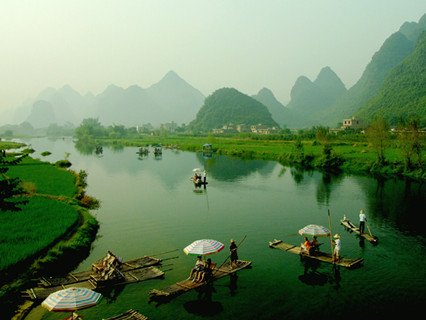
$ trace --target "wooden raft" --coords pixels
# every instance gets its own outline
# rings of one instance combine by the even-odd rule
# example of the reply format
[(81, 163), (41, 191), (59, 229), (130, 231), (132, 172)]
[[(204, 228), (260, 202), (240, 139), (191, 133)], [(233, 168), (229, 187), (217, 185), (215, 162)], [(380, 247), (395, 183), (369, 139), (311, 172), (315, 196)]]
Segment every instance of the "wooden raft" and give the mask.
[(41, 286), (33, 288), (28, 289), (22, 293), (24, 298), (28, 298), (32, 300), (38, 300), (47, 298), (51, 293), (67, 288), (72, 287), (79, 287), (93, 289), (99, 289), (118, 285), (122, 285), (139, 282), (151, 279), (160, 278), (164, 276), (164, 272), (154, 266), (147, 267), (129, 270), (122, 272), (124, 277), (115, 281), (103, 283), (102, 286), (97, 285), (91, 278), (87, 280), (64, 285), (45, 287)]
[[(93, 273), (93, 269), (80, 272), (76, 273), (70, 273), (64, 276), (46, 277), (41, 277), (39, 280), (39, 286), (48, 287), (66, 285), (84, 281), (88, 281)], [(157, 265), (161, 263), (161, 259), (156, 258), (148, 256), (144, 256), (136, 259), (123, 262), (121, 271), (123, 272), (151, 266)]]
[(333, 262), (333, 258), (331, 254), (319, 251), (314, 255), (309, 255), (305, 253), (301, 252), (300, 246), (296, 246), (291, 244), (284, 243), (282, 240), (278, 240), (274, 239), (274, 241), (269, 241), (269, 247), (278, 249), (300, 255), (300, 256), (325, 262), (330, 263), (348, 268), (348, 269), (356, 267), (360, 265), (364, 260), (363, 258), (352, 259), (343, 257), (340, 258), (339, 261)]
[(368, 233), (361, 233), (359, 227), (355, 226), (352, 222), (347, 219), (343, 219), (339, 222), (345, 227), (345, 229), (355, 233), (356, 234), (364, 238), (368, 241), (373, 244), (377, 244), (378, 242), (378, 238), (375, 236), (371, 235)]
[[(179, 295), (196, 288), (201, 287), (207, 284), (207, 282), (193, 282), (187, 279), (182, 281), (178, 282), (160, 290), (156, 289), (152, 289), (149, 293), (150, 297), (149, 301), (158, 300), (167, 301)], [(231, 270), (229, 261), (222, 265), (213, 269), (213, 273), (210, 282), (234, 273), (251, 265), (251, 261), (238, 260), (238, 266)]]
[(116, 316), (111, 317), (107, 318), (103, 318), (103, 320), (148, 320), (148, 317), (132, 309), (129, 310)]

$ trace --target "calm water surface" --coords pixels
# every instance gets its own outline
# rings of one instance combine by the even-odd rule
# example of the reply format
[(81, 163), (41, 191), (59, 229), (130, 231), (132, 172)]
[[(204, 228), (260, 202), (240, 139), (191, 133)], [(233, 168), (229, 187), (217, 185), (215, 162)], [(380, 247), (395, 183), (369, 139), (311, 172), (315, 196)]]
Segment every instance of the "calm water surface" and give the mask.
[[(161, 158), (155, 158), (152, 152), (142, 160), (136, 155), (137, 148), (104, 148), (102, 156), (76, 150), (71, 140), (32, 139), (29, 143), (37, 152), (33, 156), (52, 162), (69, 157), (75, 171), (86, 170), (88, 174), (88, 194), (100, 200), (101, 208), (93, 212), (100, 223), (99, 233), (89, 256), (75, 271), (90, 269), (91, 263), (103, 257), (109, 249), (126, 260), (146, 255), (157, 255), (164, 260), (162, 267), (166, 277), (118, 287), (104, 293), (104, 297), (97, 306), (78, 312), (86, 319), (103, 319), (133, 308), (152, 319), (287, 319), (344, 317), (349, 318), (364, 316), (379, 319), (400, 311), (414, 312), (422, 307), (426, 296), (426, 266), (425, 230), (422, 224), (426, 199), (426, 185), (393, 180), (379, 181), (371, 178), (351, 176), (330, 177), (318, 172), (300, 172), (271, 161), (244, 160), (220, 156), (205, 159), (201, 154), (165, 149)], [(148, 303), (148, 292), (155, 288), (160, 289), (186, 278), (195, 261), (194, 257), (185, 255), (181, 249), (196, 239), (213, 238), (228, 245), (232, 237), (239, 242), (246, 237), (239, 249), (240, 259), (252, 261), (252, 268), (239, 271), (236, 279), (223, 278), (215, 282), (208, 301), (200, 300), (196, 291), (190, 291), (165, 304)], [(329, 226), (329, 212), (332, 232), (341, 234), (343, 256), (354, 258), (362, 257), (366, 260), (360, 268), (350, 270), (343, 268), (334, 270), (330, 264), (307, 265), (296, 255), (267, 247), (268, 242), (276, 238), (292, 244), (300, 244), (302, 238), (296, 232), (305, 225), (313, 223)], [(357, 224), (360, 207), (366, 210), (369, 228), (380, 239), (377, 246), (362, 241), (344, 229), (339, 222), (344, 215)], [(190, 179), (194, 167), (207, 168), (209, 185), (196, 191)], [(32, 310), (26, 319), (63, 319), (65, 314), (49, 312), (39, 306)], [(226, 249), (210, 257), (220, 265), (227, 257), (228, 253)], [(329, 242), (324, 238), (323, 250), (330, 250)], [(53, 152), (48, 158), (38, 155), (44, 151)]]

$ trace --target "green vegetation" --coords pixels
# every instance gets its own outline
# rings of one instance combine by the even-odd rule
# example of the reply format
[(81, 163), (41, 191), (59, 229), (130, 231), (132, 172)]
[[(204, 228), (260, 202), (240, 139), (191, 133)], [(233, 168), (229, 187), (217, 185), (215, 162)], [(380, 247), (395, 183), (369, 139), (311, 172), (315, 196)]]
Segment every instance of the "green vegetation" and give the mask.
[(371, 119), (380, 114), (383, 117), (389, 121), (390, 125), (396, 126), (403, 119), (414, 116), (419, 117), (421, 123), (426, 124), (426, 31), (424, 31), (420, 37), (414, 50), (403, 62), (394, 68), (385, 79), (383, 85), (376, 96), (357, 112), (358, 117), (366, 119)]
[(14, 306), (18, 305), (19, 293), (29, 282), (33, 278), (48, 270), (61, 270), (61, 272), (71, 271), (88, 254), (98, 229), (98, 222), (86, 209), (96, 209), (99, 205), (97, 200), (86, 195), (84, 189), (87, 185), (86, 181), (87, 173), (82, 171), (78, 174), (26, 156), (15, 162), (4, 159), (16, 159), (16, 154), (5, 154), (4, 150), (14, 146), (0, 141), (3, 162), (0, 168), (5, 168), (2, 181), (17, 181), (14, 193), (9, 195), (9, 199), (22, 204), (17, 211), (3, 205), (0, 215), (0, 309), (13, 311)]
[(248, 126), (261, 124), (266, 126), (275, 127), (280, 127), (273, 119), (266, 106), (253, 98), (242, 93), (232, 88), (223, 88), (216, 91), (205, 99), (204, 104), (197, 114), (196, 118), (188, 125), (188, 129), (197, 132), (204, 132), (209, 131), (215, 128), (222, 128), (223, 126), (232, 124), (235, 125), (244, 124)]
[(47, 162), (42, 162), (32, 158), (26, 157), (19, 166), (11, 166), (8, 175), (11, 177), (19, 177), (27, 187), (31, 186), (30, 190), (26, 192), (57, 196), (61, 196), (71, 198), (75, 195), (76, 189), (75, 185), (76, 181), (75, 175), (64, 169), (59, 169)]
[(27, 205), (19, 212), (13, 213), (2, 212), (0, 215), (0, 230), (1, 238), (0, 253), (2, 258), (0, 261), (0, 270), (4, 270), (13, 265), (26, 260), (29, 257), (34, 257), (37, 253), (41, 252), (55, 242), (66, 233), (69, 228), (78, 222), (79, 216), (74, 207), (69, 204), (52, 199), (41, 197), (31, 197)]

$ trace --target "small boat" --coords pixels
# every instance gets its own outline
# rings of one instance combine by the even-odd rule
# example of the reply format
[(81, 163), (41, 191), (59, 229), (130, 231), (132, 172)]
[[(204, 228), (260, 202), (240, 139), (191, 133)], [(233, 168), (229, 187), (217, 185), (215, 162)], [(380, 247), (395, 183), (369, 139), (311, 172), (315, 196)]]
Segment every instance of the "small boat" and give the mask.
[(107, 318), (103, 318), (102, 320), (148, 320), (148, 317), (132, 309), (130, 309), (125, 312), (115, 316)]
[(231, 269), (229, 261), (218, 267), (217, 266), (213, 269), (212, 276), (209, 282), (194, 282), (190, 279), (184, 280), (171, 285), (170, 286), (160, 290), (158, 289), (152, 289), (149, 293), (150, 296), (149, 301), (165, 302), (169, 301), (175, 297), (188, 291), (204, 286), (213, 281), (226, 276), (233, 274), (238, 271), (242, 269), (247, 268), (251, 265), (251, 261), (238, 260), (238, 266)]
[(276, 248), (281, 250), (299, 255), (304, 258), (312, 259), (337, 265), (345, 267), (349, 269), (357, 267), (362, 263), (364, 259), (360, 258), (354, 259), (342, 257), (337, 261), (333, 261), (333, 256), (329, 253), (318, 251), (314, 255), (310, 255), (302, 252), (300, 246), (285, 243), (281, 240), (274, 239), (274, 241), (269, 241), (269, 248)]
[(205, 187), (208, 183), (206, 180), (206, 171), (200, 168), (194, 168), (193, 171), (194, 175), (190, 178), (193, 182), (196, 187), (199, 187), (203, 185)]
[(154, 155), (162, 155), (162, 146), (160, 145), (155, 145), (154, 148)]
[(149, 151), (150, 150), (146, 147), (140, 147), (137, 152), (137, 154), (141, 155), (140, 156), (144, 155), (148, 155)]
[(361, 237), (365, 238), (368, 241), (373, 244), (377, 244), (378, 242), (378, 238), (375, 236), (369, 233), (361, 233), (359, 227), (355, 226), (352, 222), (345, 217), (339, 222), (345, 227), (345, 229), (351, 231), (349, 232), (353, 232)]

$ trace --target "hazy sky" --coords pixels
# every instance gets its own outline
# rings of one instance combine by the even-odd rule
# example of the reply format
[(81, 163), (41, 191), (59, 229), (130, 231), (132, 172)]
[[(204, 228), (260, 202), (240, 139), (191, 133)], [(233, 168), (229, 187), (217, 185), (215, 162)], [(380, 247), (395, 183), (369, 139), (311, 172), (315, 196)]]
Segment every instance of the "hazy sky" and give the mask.
[(207, 96), (217, 89), (224, 87), (233, 87), (246, 94), (255, 94), (264, 87), (270, 88), (281, 102), (288, 103), (291, 89), (297, 78), (302, 75), (314, 80), (323, 67), (330, 66), (349, 89), (359, 79), (364, 69), (386, 38), (398, 30), (405, 21), (417, 22), (426, 11), (426, 0), (167, 0), (0, 0), (0, 109), (18, 105), (47, 87), (60, 88), (67, 83), (83, 95), (88, 91), (98, 94), (112, 83), (125, 88), (135, 84), (145, 88), (159, 81), (168, 71), (173, 70), (190, 84)]

